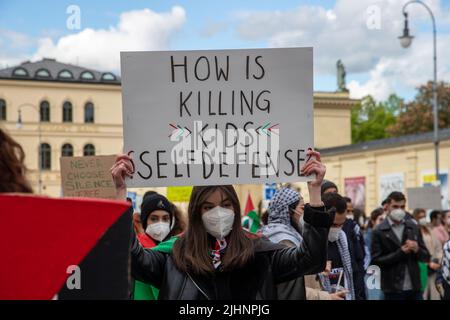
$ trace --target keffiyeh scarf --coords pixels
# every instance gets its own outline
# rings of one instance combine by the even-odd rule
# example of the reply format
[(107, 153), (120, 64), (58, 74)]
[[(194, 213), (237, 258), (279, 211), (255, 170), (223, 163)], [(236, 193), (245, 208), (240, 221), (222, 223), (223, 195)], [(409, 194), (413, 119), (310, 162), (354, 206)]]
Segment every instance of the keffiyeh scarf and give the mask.
[(299, 246), (303, 239), (297, 231), (291, 224), (291, 218), (289, 210), (289, 206), (294, 203), (300, 201), (301, 197), (299, 193), (289, 188), (282, 188), (277, 190), (269, 205), (269, 209), (268, 224), (261, 229), (262, 234), (267, 237), (268, 237), (271, 242), (278, 243), (284, 240), (287, 240), (293, 243), (297, 246)]
[(443, 249), (442, 269), (442, 275), (445, 281), (450, 285), (450, 241), (447, 241), (444, 246)]
[[(345, 232), (341, 230), (338, 237), (337, 244), (340, 256), (342, 261), (344, 274), (344, 287), (349, 291), (346, 296), (346, 300), (354, 300), (355, 296), (353, 280), (353, 273), (351, 261), (351, 258), (348, 247), (347, 238)], [(326, 291), (331, 292), (331, 286), (330, 281), (328, 277), (322, 274), (318, 274), (322, 285)]]

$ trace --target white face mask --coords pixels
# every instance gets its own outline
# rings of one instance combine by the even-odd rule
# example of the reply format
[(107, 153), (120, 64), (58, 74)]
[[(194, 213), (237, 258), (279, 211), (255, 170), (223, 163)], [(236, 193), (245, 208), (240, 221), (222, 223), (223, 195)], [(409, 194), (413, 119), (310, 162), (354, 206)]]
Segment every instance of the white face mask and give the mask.
[(350, 214), (345, 216), (347, 217), (345, 218), (349, 219), (354, 220), (354, 215), (352, 214)]
[(303, 219), (304, 215), (301, 215), (300, 219), (299, 220), (299, 225), (302, 229), (305, 223), (304, 218)]
[[(304, 223), (303, 217), (304, 213), (296, 209), (293, 210), (293, 215), (291, 217), (294, 223), (296, 223), (299, 228), (301, 229), (303, 226), (305, 222)], [(298, 216), (299, 218), (296, 217)]]
[(360, 226), (363, 226), (365, 223), (364, 217), (362, 215), (361, 217), (360, 215), (359, 220), (358, 222)]
[(328, 239), (330, 242), (334, 242), (338, 240), (341, 229), (342, 228), (336, 227), (331, 227), (329, 231)]
[(399, 222), (403, 220), (406, 214), (404, 210), (400, 209), (395, 209), (391, 211), (390, 214), (391, 219), (392, 219), (397, 222)]
[(205, 228), (208, 233), (217, 239), (221, 240), (227, 236), (231, 232), (234, 221), (235, 214), (232, 210), (228, 209), (218, 206), (206, 212), (202, 216), (202, 220)]
[(418, 220), (419, 225), (423, 226), (427, 226), (427, 222), (426, 217), (424, 217)]
[(171, 231), (170, 224), (166, 222), (159, 222), (157, 223), (149, 224), (146, 229), (145, 232), (152, 238), (160, 242), (167, 237), (167, 236), (170, 232)]

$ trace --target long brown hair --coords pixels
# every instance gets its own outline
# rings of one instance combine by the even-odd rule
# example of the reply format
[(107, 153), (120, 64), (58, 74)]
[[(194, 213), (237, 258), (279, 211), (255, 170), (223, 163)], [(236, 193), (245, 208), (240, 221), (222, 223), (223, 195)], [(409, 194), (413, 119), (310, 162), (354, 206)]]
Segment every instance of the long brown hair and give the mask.
[(26, 168), (24, 164), (25, 154), (21, 146), (5, 132), (1, 128), (0, 130), (0, 192), (9, 192), (32, 193), (32, 189), (28, 181), (25, 176), (26, 172)]
[(188, 226), (186, 231), (174, 245), (173, 250), (173, 255), (174, 261), (178, 269), (183, 272), (192, 272), (196, 274), (208, 274), (214, 272), (214, 269), (209, 251), (210, 246), (206, 230), (203, 226), (201, 208), (211, 194), (217, 190), (219, 190), (226, 195), (233, 205), (235, 216), (229, 242), (222, 263), (222, 271), (229, 271), (243, 266), (254, 257), (254, 248), (253, 241), (247, 237), (241, 225), (241, 213), (239, 199), (232, 185), (223, 185), (221, 186), (197, 186), (193, 188), (188, 209)]
[(186, 228), (186, 224), (182, 211), (175, 205), (173, 205), (174, 218), (175, 220), (173, 229), (171, 231), (171, 235), (178, 235), (184, 232)]

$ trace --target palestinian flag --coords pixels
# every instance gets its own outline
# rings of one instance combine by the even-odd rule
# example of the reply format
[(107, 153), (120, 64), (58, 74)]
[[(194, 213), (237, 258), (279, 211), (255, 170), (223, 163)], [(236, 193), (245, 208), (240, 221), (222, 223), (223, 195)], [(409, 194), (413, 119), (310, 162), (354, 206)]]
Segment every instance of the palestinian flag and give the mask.
[(252, 233), (257, 233), (260, 228), (260, 218), (255, 210), (251, 196), (248, 193), (248, 196), (245, 209), (245, 215), (242, 219), (242, 227)]

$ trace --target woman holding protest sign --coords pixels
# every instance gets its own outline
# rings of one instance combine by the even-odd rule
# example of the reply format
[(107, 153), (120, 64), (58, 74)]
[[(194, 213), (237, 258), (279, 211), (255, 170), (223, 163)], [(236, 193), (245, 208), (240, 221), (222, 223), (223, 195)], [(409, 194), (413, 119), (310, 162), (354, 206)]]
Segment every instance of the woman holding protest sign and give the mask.
[[(131, 251), (132, 261), (132, 274), (136, 278), (149, 283), (160, 289), (159, 299), (277, 299), (276, 284), (295, 279), (303, 275), (321, 272), (326, 264), (328, 233), (334, 217), (326, 212), (322, 202), (320, 188), (326, 170), (320, 159), (320, 153), (309, 150), (311, 156), (301, 170), (305, 176), (315, 174), (315, 180), (308, 183), (310, 203), (305, 205), (303, 239), (299, 247), (286, 247), (261, 238), (251, 239), (241, 227), (240, 203), (233, 187), (229, 185), (217, 186), (202, 186), (194, 187), (188, 208), (188, 229), (175, 243), (171, 254), (152, 250), (145, 250), (134, 238)], [(132, 165), (130, 156), (121, 155), (112, 169), (118, 197), (123, 197), (126, 193), (125, 176), (132, 176)]]

